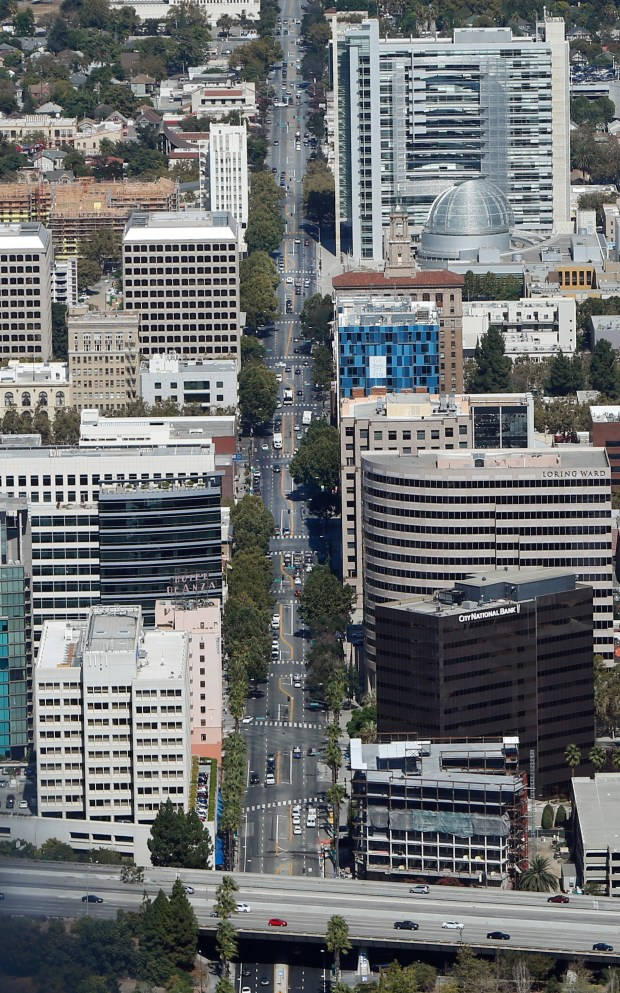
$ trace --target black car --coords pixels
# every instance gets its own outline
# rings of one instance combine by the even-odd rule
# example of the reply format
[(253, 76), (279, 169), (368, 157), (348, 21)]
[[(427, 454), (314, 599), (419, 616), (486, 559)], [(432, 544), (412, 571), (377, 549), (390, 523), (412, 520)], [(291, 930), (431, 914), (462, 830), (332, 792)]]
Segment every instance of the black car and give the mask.
[(255, 785), (259, 784), (260, 780), (259, 774), (255, 772), (251, 772), (250, 775), (250, 783), (251, 785)]
[(299, 397), (303, 397), (303, 391), (302, 389), (298, 389), (295, 394)]
[(83, 903), (93, 903), (100, 904), (104, 902), (102, 898), (94, 894), (86, 894), (81, 899)]
[(414, 930), (414, 931), (419, 929), (419, 924), (410, 920), (401, 920), (397, 921), (393, 924), (394, 929), (403, 930)]
[(498, 931), (492, 931), (487, 933), (487, 939), (498, 940), (510, 940), (510, 934), (502, 931), (496, 930)]
[(611, 944), (604, 942), (598, 942), (592, 945), (592, 950), (599, 951), (611, 952), (615, 949)]
[(3, 892), (0, 892), (0, 901), (2, 901), (6, 898), (5, 897)]
[(15, 797), (12, 795), (8, 795), (6, 798), (6, 809), (13, 809), (15, 805)]

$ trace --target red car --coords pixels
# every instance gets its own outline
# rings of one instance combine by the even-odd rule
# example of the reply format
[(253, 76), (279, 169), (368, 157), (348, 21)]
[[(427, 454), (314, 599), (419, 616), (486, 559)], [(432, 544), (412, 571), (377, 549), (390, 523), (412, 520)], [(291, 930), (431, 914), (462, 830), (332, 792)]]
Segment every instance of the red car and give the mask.
[(557, 904), (569, 904), (569, 897), (562, 894), (557, 894), (547, 899), (547, 902)]
[(274, 927), (287, 927), (287, 921), (279, 918), (271, 918), (268, 922), (269, 926)]

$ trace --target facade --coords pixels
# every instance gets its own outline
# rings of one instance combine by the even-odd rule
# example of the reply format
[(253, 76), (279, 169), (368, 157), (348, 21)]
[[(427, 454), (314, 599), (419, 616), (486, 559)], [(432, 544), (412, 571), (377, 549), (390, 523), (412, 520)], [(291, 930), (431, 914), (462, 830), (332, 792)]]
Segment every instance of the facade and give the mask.
[[(379, 297), (405, 296), (413, 302), (433, 304), (439, 317), (439, 393), (457, 393), (463, 391), (462, 316), (462, 298), (463, 276), (444, 270), (429, 272), (403, 271), (402, 261), (407, 252), (406, 246), (394, 239), (388, 243), (388, 259), (397, 264), (391, 265), (385, 272), (359, 271), (346, 272), (334, 277), (332, 281), (336, 313), (352, 301), (364, 297), (369, 300)], [(396, 257), (392, 258), (392, 248)]]
[(431, 303), (414, 303), (407, 297), (393, 298), (379, 297), (369, 299), (364, 296), (339, 305), (335, 341), (338, 398), (351, 397), (357, 390), (367, 393), (375, 386), (398, 392), (404, 389), (423, 389), (429, 392), (439, 392), (439, 326), (437, 312)]
[(612, 488), (617, 489), (620, 485), (620, 405), (597, 406), (590, 406), (592, 424), (590, 435), (591, 442), (596, 448), (605, 448), (610, 465)]
[(147, 362), (143, 363), (140, 372), (140, 388), (142, 399), (150, 405), (171, 399), (182, 407), (191, 404), (200, 406), (206, 414), (215, 413), (219, 410), (236, 408), (238, 400), (237, 363), (233, 360), (199, 360), (195, 362), (186, 362), (173, 355), (153, 354)]
[(26, 501), (1, 497), (0, 502), (0, 754), (3, 758), (24, 759), (32, 742), (32, 636), (31, 593), (32, 571), (30, 523)]
[(618, 827), (617, 811), (620, 807), (620, 773), (597, 773), (592, 777), (575, 777), (571, 778), (572, 832), (577, 879), (580, 888), (592, 887), (605, 896), (620, 897), (620, 831)]
[(463, 306), (463, 349), (466, 356), (473, 356), (478, 340), (492, 327), (500, 328), (503, 337), (506, 355), (513, 359), (524, 357), (536, 361), (557, 355), (560, 351), (565, 355), (572, 355), (576, 349), (576, 304), (574, 298), (551, 297), (547, 298), (531, 297), (513, 301), (482, 301), (466, 302)]
[(375, 606), (389, 601), (406, 599), (419, 594), (429, 596), (473, 575), (485, 575), (489, 569), (566, 568), (594, 589), (594, 650), (608, 659), (612, 658), (613, 586), (610, 467), (604, 450), (565, 445), (552, 449), (424, 451), (415, 456), (379, 453), (362, 454), (362, 530), (365, 648), (371, 683), (376, 651)]
[(232, 86), (228, 84), (222, 85), (215, 85), (211, 80), (207, 85), (201, 84), (191, 86), (187, 94), (189, 96), (191, 113), (202, 117), (206, 116), (216, 121), (228, 116), (232, 113), (239, 114), (244, 121), (252, 120), (257, 115), (256, 94), (256, 83), (247, 81), (241, 81)]
[(73, 393), (73, 404), (81, 410), (94, 405), (105, 412), (122, 410), (139, 396), (139, 318), (137, 314), (116, 311), (109, 314), (90, 312), (80, 315), (70, 315), (68, 322), (68, 357)]
[(27, 411), (34, 414), (37, 409), (44, 409), (52, 420), (57, 411), (73, 404), (73, 391), (69, 376), (67, 362), (21, 362), (17, 360), (10, 360), (7, 366), (0, 368), (0, 411), (2, 415), (11, 409), (20, 414)]
[(236, 223), (239, 236), (242, 241), (248, 221), (248, 205), (249, 183), (247, 153), (247, 132), (245, 124), (241, 126), (211, 123), (209, 145), (209, 206), (212, 211), (227, 212), (232, 215)]
[(372, 395), (343, 400), (340, 405), (340, 415), (343, 577), (356, 591), (356, 617), (361, 620), (363, 595), (362, 544), (362, 456), (364, 452), (385, 451), (409, 456), (426, 449), (434, 450), (504, 448), (526, 448), (534, 445), (534, 402), (531, 394), (449, 395), (430, 395), (406, 393), (387, 393), (376, 390)]
[(94, 607), (83, 622), (69, 624), (47, 621), (45, 625), (35, 667), (34, 689), (35, 693), (38, 816), (63, 819), (78, 818), (91, 821), (152, 823), (161, 804), (170, 799), (177, 809), (188, 809), (191, 766), (189, 715), (188, 639), (186, 633), (144, 628), (139, 607)]
[(55, 261), (52, 268), (52, 302), (62, 304), (68, 307), (76, 307), (78, 303), (77, 256)]
[(410, 739), (378, 744), (364, 744), (358, 739), (351, 739), (351, 790), (357, 815), (352, 822), (358, 875), (373, 878), (460, 882), (466, 884), (508, 887), (527, 855), (527, 788), (518, 770), (518, 738), (500, 738), (484, 742), (454, 741), (449, 743)]
[(24, 138), (34, 134), (40, 134), (48, 147), (60, 148), (64, 146), (72, 147), (74, 142), (77, 129), (77, 117), (62, 118), (55, 115), (45, 114), (27, 114), (25, 115), (0, 117), (0, 136), (7, 141), (16, 144), (21, 144)]
[(125, 230), (123, 241), (123, 285), (125, 309), (140, 314), (140, 349), (143, 356), (165, 351), (173, 351), (186, 358), (231, 358), (239, 361), (239, 265), (236, 223), (229, 214), (217, 214), (200, 211), (133, 214)]
[(0, 226), (0, 359), (24, 358), (47, 361), (52, 357), (51, 296), (52, 240), (49, 232), (42, 224), (26, 222)]
[(221, 478), (215, 473), (204, 480), (169, 480), (104, 484), (100, 488), (98, 505), (100, 601), (109, 604), (121, 602), (140, 606), (146, 623), (154, 623), (156, 600), (166, 597), (190, 601), (222, 596)]
[(453, 184), (485, 176), (507, 196), (518, 228), (569, 231), (570, 219), (569, 151), (569, 78), (568, 47), (561, 18), (547, 18), (537, 25), (535, 38), (513, 36), (510, 28), (455, 28), (452, 39), (433, 37), (405, 39), (380, 38), (378, 20), (340, 27), (336, 13), (332, 15), (331, 81), (334, 94), (334, 157), (336, 188), (336, 232), (339, 239), (341, 224), (346, 244), (355, 259), (382, 260), (383, 231), (396, 204), (403, 206), (414, 223), (423, 224), (436, 197)]
[(217, 438), (228, 439), (236, 437), (235, 415), (225, 415), (209, 417), (119, 417), (107, 418), (100, 416), (97, 410), (84, 410), (81, 415), (80, 438), (80, 449), (143, 449), (147, 447), (180, 448), (217, 447)]
[(380, 734), (418, 735), (421, 739), (508, 735), (519, 738), (521, 767), (527, 768), (534, 750), (537, 794), (545, 794), (566, 788), (571, 774), (564, 757), (567, 741), (574, 742), (585, 755), (595, 741), (593, 673), (593, 588), (578, 583), (568, 570), (536, 569), (491, 571), (455, 583), (452, 589), (444, 589), (433, 598), (377, 605), (376, 613), (377, 726)]
[(222, 685), (221, 605), (218, 601), (198, 600), (181, 601), (158, 601), (155, 610), (155, 627), (187, 632), (189, 645), (188, 651), (190, 690), (192, 755), (221, 759), (223, 701)]

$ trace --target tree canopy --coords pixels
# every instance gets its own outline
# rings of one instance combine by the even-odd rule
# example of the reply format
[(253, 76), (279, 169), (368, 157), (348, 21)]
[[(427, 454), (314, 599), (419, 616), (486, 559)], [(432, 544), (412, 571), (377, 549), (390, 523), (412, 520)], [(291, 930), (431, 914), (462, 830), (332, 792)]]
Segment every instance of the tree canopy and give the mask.
[(315, 636), (323, 633), (344, 632), (349, 622), (354, 598), (354, 590), (348, 585), (343, 585), (327, 566), (323, 565), (314, 567), (307, 577), (300, 602), (300, 615)]
[(274, 372), (262, 363), (252, 361), (242, 366), (238, 379), (239, 393), (239, 405), (242, 422), (247, 429), (254, 428), (270, 421), (276, 409), (278, 393), (278, 382)]
[(240, 262), (240, 309), (245, 312), (247, 325), (253, 330), (274, 320), (278, 312), (278, 303), (275, 291), (279, 283), (279, 276), (273, 259), (264, 251), (255, 251)]
[(474, 369), (468, 385), (469, 391), (473, 393), (492, 393), (507, 392), (510, 387), (511, 360), (506, 356), (503, 335), (499, 328), (492, 325), (477, 343), (474, 355)]
[(328, 345), (331, 339), (334, 308), (330, 294), (322, 295), (318, 293), (306, 298), (300, 316), (300, 322), (303, 336), (307, 339), (322, 345)]
[(152, 826), (150, 837), (147, 842), (153, 865), (160, 866), (192, 868), (202, 869), (211, 867), (212, 847), (209, 833), (203, 826), (195, 810), (186, 811), (177, 810), (169, 799), (160, 807)]

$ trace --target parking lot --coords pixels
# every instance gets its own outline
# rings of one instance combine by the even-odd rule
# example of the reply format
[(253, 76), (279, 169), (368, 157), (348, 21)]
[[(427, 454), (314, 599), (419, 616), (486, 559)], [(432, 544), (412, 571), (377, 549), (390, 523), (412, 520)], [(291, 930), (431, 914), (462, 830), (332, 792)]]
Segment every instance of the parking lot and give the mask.
[(4, 815), (17, 814), (21, 816), (29, 816), (36, 813), (36, 786), (34, 776), (28, 769), (28, 775), (25, 764), (8, 763), (0, 767), (0, 812)]

